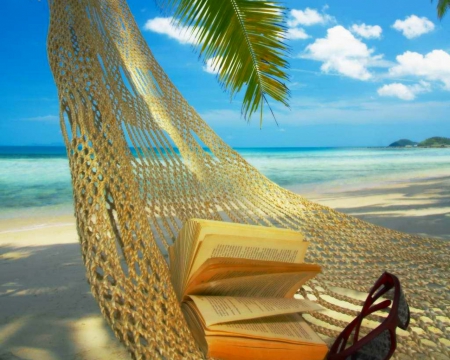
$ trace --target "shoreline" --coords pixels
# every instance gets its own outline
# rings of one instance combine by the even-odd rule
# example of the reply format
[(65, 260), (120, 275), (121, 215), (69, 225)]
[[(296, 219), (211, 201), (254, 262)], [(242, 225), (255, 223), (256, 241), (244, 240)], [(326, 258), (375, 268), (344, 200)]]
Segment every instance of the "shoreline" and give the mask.
[[(350, 192), (364, 190), (369, 190), (381, 188), (387, 188), (401, 184), (444, 179), (450, 176), (450, 170), (441, 170), (435, 169), (431, 171), (411, 171), (400, 174), (393, 174), (386, 176), (375, 176), (350, 182), (346, 180), (328, 181), (317, 183), (304, 183), (288, 185), (278, 185), (301, 196), (306, 197), (310, 196), (317, 200), (330, 193)], [(72, 202), (49, 205), (21, 208), (16, 208), (10, 209), (0, 208), (0, 233), (2, 224), (6, 221), (11, 221), (15, 222), (21, 220), (33, 221), (39, 218), (52, 222), (57, 217), (61, 217), (74, 219), (73, 215), (74, 211)]]
[[(285, 187), (289, 190), (307, 199), (332, 208), (347, 214), (362, 218), (368, 212), (378, 211), (369, 207), (397, 208), (401, 207), (405, 213), (413, 211), (419, 216), (438, 214), (448, 215), (448, 235), (450, 239), (450, 171), (446, 170), (441, 172), (408, 174), (401, 178), (372, 178), (365, 182), (348, 183), (336, 182), (330, 182), (315, 184), (304, 184)], [(75, 226), (75, 221), (73, 205), (69, 203), (0, 212), (0, 236), (11, 234), (42, 229)], [(357, 208), (365, 208), (365, 211), (356, 211)], [(376, 225), (384, 226), (382, 222)]]
[(302, 184), (283, 186), (287, 189), (302, 196), (309, 195), (313, 195), (318, 198), (322, 195), (329, 193), (347, 192), (365, 190), (382, 189), (403, 184), (411, 184), (419, 182), (424, 182), (445, 179), (450, 177), (450, 169), (440, 170), (436, 169), (430, 172), (416, 171), (411, 171), (400, 174), (393, 174), (385, 176), (379, 176), (369, 177), (351, 182), (341, 180), (337, 181), (331, 181), (319, 183)]
[(407, 181), (385, 182), (377, 185), (368, 183), (363, 186), (353, 186), (327, 189), (302, 194), (306, 199), (332, 208), (338, 211), (380, 226), (407, 233), (419, 235), (425, 237), (431, 237), (450, 240), (450, 174), (443, 176), (431, 176), (414, 178)]
[[(450, 172), (446, 170), (441, 172), (407, 174), (401, 178), (372, 178), (365, 182), (348, 183), (336, 182), (330, 182), (315, 184), (304, 184), (285, 187), (289, 190), (309, 200), (332, 208), (349, 215), (355, 216), (378, 225), (401, 231), (427, 236), (450, 239)], [(14, 236), (15, 233), (62, 227), (75, 227), (74, 206), (70, 203), (0, 212), (0, 246), (4, 241), (1, 236), (10, 234), (20, 242), (20, 236)], [(425, 217), (435, 215), (446, 217), (449, 224), (445, 229), (446, 234), (439, 234), (435, 231), (429, 231), (427, 224), (422, 222), (427, 231), (409, 231), (402, 226), (396, 226), (395, 221), (389, 219), (387, 215), (393, 215), (397, 220), (408, 215), (415, 217)]]
[[(58, 216), (45, 211), (29, 211), (29, 217), (0, 218), (0, 316), (0, 360), (88, 360), (131, 359), (126, 350), (116, 339), (112, 331), (104, 320), (87, 284), (72, 208)], [(444, 176), (414, 179), (394, 183), (362, 184), (358, 186), (318, 186), (316, 191), (302, 191), (301, 195), (308, 199), (377, 224), (397, 230), (450, 240), (450, 173)]]

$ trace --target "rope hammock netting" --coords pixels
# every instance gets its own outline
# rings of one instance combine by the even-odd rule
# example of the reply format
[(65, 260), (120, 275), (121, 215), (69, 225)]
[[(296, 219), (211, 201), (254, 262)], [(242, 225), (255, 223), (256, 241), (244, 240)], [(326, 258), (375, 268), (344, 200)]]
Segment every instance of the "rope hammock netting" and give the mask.
[[(169, 359), (202, 358), (183, 317), (171, 284), (167, 260), (167, 249), (173, 242), (184, 221), (191, 217), (289, 228), (301, 231), (311, 243), (306, 261), (322, 265), (323, 273), (300, 290), (301, 294), (320, 303), (327, 311), (310, 314), (308, 319), (314, 328), (329, 344), (358, 312), (364, 301), (339, 290), (344, 289), (366, 292), (383, 271), (387, 270), (399, 276), (412, 312), (410, 328), (407, 332), (398, 332), (397, 358), (415, 358), (438, 359), (449, 357), (449, 242), (400, 233), (370, 224), (309, 201), (276, 185), (261, 174), (219, 138), (180, 94), (156, 61), (139, 30), (125, 0), (50, 0), (51, 19), (48, 40), (48, 56), (59, 93), (61, 124), (70, 164), (78, 231), (89, 283), (104, 316), (119, 339), (136, 359), (164, 358)], [(379, 323), (383, 317), (372, 315), (370, 319)]]

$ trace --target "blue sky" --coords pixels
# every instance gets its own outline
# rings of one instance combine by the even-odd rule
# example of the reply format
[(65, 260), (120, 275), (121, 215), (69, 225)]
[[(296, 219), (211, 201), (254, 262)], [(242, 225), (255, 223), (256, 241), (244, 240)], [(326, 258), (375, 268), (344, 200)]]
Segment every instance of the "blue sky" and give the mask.
[[(201, 61), (186, 36), (174, 29), (155, 6), (153, 0), (129, 0), (129, 5), (153, 53), (174, 83), (189, 102), (227, 143), (236, 147), (269, 146), (383, 146), (402, 137), (420, 141), (431, 136), (450, 136), (450, 14), (440, 22), (436, 16), (435, 5), (426, 0), (379, 1), (341, 0), (315, 1), (284, 1), (289, 10), (288, 24), (290, 28), (290, 88), (292, 93), (289, 110), (272, 102), (279, 125), (275, 124), (267, 111), (262, 129), (256, 115), (248, 125), (240, 115), (240, 96), (231, 101), (228, 94), (223, 92), (212, 73), (205, 71), (207, 64)], [(0, 145), (62, 145), (62, 138), (59, 126), (57, 93), (47, 61), (46, 42), (49, 15), (47, 1), (29, 0), (3, 0), (0, 27)]]

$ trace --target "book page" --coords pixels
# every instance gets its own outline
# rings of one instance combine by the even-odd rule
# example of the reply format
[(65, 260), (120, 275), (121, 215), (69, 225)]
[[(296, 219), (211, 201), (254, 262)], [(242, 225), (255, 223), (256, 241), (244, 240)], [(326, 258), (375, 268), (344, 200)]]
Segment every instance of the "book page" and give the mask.
[(204, 325), (193, 308), (186, 303), (181, 304), (181, 309), (190, 329), (193, 336), (203, 352), (207, 355), (208, 349), (208, 345), (205, 336), (204, 329)]
[(215, 296), (210, 297), (200, 296), (190, 296), (194, 303), (198, 311), (201, 315), (207, 327), (214, 324), (229, 322), (240, 320), (251, 319), (290, 313), (306, 312), (322, 310), (322, 307), (311, 301), (307, 300), (279, 298), (259, 298), (237, 297)]
[(275, 340), (298, 343), (324, 344), (324, 341), (313, 331), (300, 314), (287, 314), (275, 316), (234, 322), (223, 324), (210, 325), (206, 331), (206, 335), (227, 335), (225, 334), (244, 336), (256, 338)]
[(199, 267), (209, 259), (218, 257), (229, 258), (242, 258), (247, 259), (273, 261), (289, 263), (302, 263), (309, 243), (304, 241), (298, 241), (274, 239), (259, 239), (236, 236), (212, 235), (208, 235), (204, 239), (199, 248), (192, 266), (189, 273), (188, 280), (194, 274)]
[[(299, 263), (301, 264), (276, 262), (270, 261), (251, 260), (245, 259), (221, 258), (211, 258), (206, 261), (193, 275), (186, 288), (183, 298), (190, 294), (200, 294), (207, 295), (202, 293), (202, 289), (209, 291), (212, 286), (221, 286), (216, 281), (241, 277), (247, 277), (271, 274), (288, 273), (295, 273), (310, 272), (317, 273), (321, 272), (321, 268), (318, 264)], [(206, 285), (204, 284), (215, 282), (214, 284)], [(242, 295), (236, 294), (239, 296), (248, 296)]]
[[(185, 287), (189, 279), (193, 272), (192, 270), (195, 260), (201, 265), (205, 260), (212, 256), (202, 256), (201, 260), (197, 261), (197, 254), (204, 241), (208, 242), (210, 238), (224, 239), (224, 245), (233, 243), (229, 239), (234, 239), (236, 244), (254, 244), (260, 242), (264, 243), (268, 242), (276, 246), (273, 248), (278, 249), (276, 243), (290, 243), (301, 244), (301, 252), (296, 261), (302, 263), (308, 242), (303, 242), (303, 235), (298, 231), (281, 228), (242, 224), (193, 218), (186, 221), (181, 229), (173, 246), (172, 252), (172, 259), (170, 268), (172, 281), (177, 296), (181, 300)], [(198, 268), (198, 263), (194, 268)]]
[(316, 275), (319, 271), (304, 271), (306, 272), (286, 273), (280, 273), (238, 277), (228, 279), (224, 279), (205, 283), (189, 289), (189, 295), (220, 296), (258, 297), (292, 297), (301, 286)]

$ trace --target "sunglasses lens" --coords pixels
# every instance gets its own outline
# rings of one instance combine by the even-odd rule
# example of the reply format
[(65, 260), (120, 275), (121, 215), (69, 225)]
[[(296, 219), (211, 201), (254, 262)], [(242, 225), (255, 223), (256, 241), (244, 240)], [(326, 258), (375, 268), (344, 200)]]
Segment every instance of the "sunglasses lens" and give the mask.
[(382, 360), (386, 359), (391, 350), (392, 342), (391, 335), (389, 330), (385, 330), (368, 343), (361, 348), (355, 353), (347, 357), (346, 360)]
[(410, 314), (409, 307), (405, 299), (403, 292), (400, 289), (400, 294), (398, 311), (399, 323), (399, 327), (403, 329), (406, 329), (409, 323), (410, 318)]

